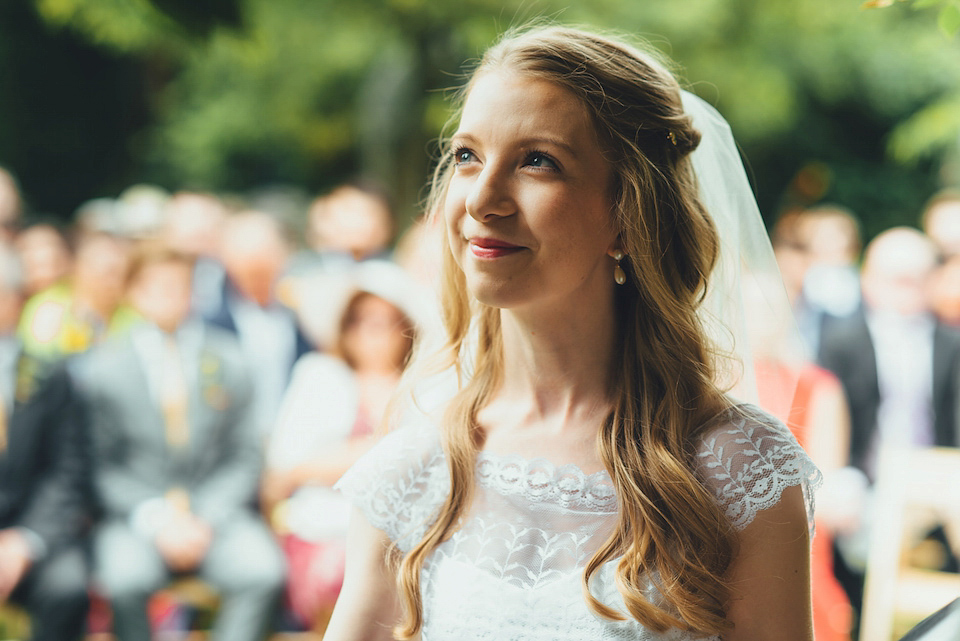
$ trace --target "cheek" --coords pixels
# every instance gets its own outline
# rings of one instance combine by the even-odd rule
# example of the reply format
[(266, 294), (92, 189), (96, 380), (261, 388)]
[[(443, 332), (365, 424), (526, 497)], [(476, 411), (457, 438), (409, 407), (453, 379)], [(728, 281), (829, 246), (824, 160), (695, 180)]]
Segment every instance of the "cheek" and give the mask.
[(455, 199), (453, 193), (449, 193), (444, 205), (443, 209), (445, 229), (445, 242), (458, 264), (462, 265), (462, 252), (466, 244), (461, 233), (461, 228), (462, 220), (465, 215), (465, 210), (462, 199)]

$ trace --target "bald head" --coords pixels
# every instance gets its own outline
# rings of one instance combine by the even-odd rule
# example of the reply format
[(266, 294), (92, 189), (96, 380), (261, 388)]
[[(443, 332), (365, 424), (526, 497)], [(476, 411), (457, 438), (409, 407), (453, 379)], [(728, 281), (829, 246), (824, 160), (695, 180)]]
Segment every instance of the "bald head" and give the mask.
[(875, 238), (866, 249), (862, 275), (863, 293), (866, 303), (873, 310), (908, 315), (921, 313), (928, 310), (927, 289), (930, 277), (937, 263), (938, 253), (936, 246), (927, 236), (912, 228), (900, 227), (886, 231)]

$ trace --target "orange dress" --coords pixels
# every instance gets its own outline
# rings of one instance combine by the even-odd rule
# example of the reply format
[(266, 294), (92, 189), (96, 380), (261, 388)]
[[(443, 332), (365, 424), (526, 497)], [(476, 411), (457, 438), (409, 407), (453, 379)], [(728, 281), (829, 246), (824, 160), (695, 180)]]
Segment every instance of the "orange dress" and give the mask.
[[(774, 413), (786, 423), (802, 446), (808, 448), (811, 430), (809, 408), (815, 390), (826, 387), (839, 389), (840, 383), (832, 373), (814, 364), (808, 364), (797, 371), (783, 364), (766, 362), (755, 363), (760, 406)], [(851, 641), (852, 608), (848, 598), (833, 572), (832, 538), (827, 528), (819, 524), (812, 542), (811, 575), (814, 628), (816, 641)], [(793, 390), (792, 400), (783, 397)], [(785, 408), (789, 408), (787, 416), (783, 416)]]

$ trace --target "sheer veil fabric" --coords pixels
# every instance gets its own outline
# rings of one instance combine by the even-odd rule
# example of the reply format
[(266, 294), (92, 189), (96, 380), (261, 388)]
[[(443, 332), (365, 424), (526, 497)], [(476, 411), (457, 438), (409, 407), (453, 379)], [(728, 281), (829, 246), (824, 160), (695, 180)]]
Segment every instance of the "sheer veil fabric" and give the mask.
[[(699, 184), (701, 200), (715, 223), (720, 237), (721, 248), (718, 263), (711, 277), (708, 293), (701, 310), (701, 319), (718, 350), (718, 368), (721, 384), (735, 398), (752, 403), (758, 402), (754, 363), (759, 358), (775, 355), (778, 361), (798, 364), (806, 358), (801, 336), (795, 325), (790, 305), (764, 224), (728, 123), (711, 105), (692, 93), (684, 91), (682, 95), (684, 109), (702, 135), (701, 143), (692, 154), (694, 170)], [(768, 408), (777, 415), (785, 417), (787, 408)], [(788, 385), (796, 385), (797, 381), (783, 381)], [(793, 394), (783, 394), (784, 398), (792, 398)]]
[[(657, 634), (627, 616), (622, 622), (600, 618), (588, 608), (580, 585), (584, 566), (617, 524), (617, 500), (607, 471), (587, 475), (575, 465), (483, 452), (478, 456), (476, 485), (471, 505), (452, 536), (434, 550), (423, 565), (421, 586), (424, 612), (422, 641), (461, 640), (486, 641), (691, 640), (705, 637), (678, 629)], [(712, 107), (692, 94), (684, 93), (684, 105), (703, 137), (692, 158), (704, 204), (714, 218), (721, 237), (720, 259), (703, 307), (703, 322), (722, 354), (723, 383), (739, 402), (756, 401), (756, 384), (752, 372), (751, 323), (756, 318), (790, 320), (789, 308), (764, 227), (728, 124)], [(407, 411), (399, 427), (387, 435), (339, 481), (337, 487), (352, 499), (373, 526), (384, 531), (402, 552), (410, 549), (420, 540), (451, 488), (441, 438), (438, 389), (452, 386), (440, 376), (425, 387), (432, 400), (413, 404), (422, 411)], [(811, 525), (814, 490), (820, 482), (820, 473), (782, 423), (748, 403), (732, 409), (697, 443), (695, 469), (737, 530), (745, 528), (759, 512), (776, 504), (787, 487), (802, 486)], [(592, 576), (590, 590), (605, 603), (626, 615), (615, 581), (616, 559)], [(657, 601), (656, 577), (649, 577), (648, 597)]]

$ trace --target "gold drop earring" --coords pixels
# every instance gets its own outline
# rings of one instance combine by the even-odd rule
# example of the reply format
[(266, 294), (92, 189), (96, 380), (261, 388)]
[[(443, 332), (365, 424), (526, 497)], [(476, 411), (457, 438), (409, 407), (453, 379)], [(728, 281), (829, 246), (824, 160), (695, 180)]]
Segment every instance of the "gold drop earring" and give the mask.
[(612, 255), (616, 262), (614, 273), (614, 280), (619, 285), (625, 284), (626, 280), (626, 275), (619, 262), (624, 258), (625, 254), (622, 251), (618, 250)]

